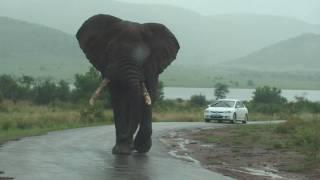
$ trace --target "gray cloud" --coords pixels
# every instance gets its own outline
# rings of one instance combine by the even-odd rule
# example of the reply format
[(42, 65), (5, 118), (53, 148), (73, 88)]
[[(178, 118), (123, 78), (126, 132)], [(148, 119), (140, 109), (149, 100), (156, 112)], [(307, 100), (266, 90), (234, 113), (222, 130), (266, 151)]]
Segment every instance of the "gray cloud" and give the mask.
[(320, 0), (199, 0), (195, 1), (187, 0), (117, 0), (122, 1), (136, 3), (167, 4), (181, 7), (193, 10), (197, 12), (205, 15), (228, 14), (248, 13), (261, 14), (273, 15), (293, 17), (294, 18), (303, 20), (310, 23), (315, 23), (320, 24)]

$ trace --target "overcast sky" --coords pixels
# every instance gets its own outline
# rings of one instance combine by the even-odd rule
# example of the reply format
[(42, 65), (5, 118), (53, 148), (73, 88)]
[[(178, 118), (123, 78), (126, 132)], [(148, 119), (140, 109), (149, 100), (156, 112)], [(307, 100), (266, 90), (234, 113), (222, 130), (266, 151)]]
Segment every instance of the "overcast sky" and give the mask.
[(161, 3), (173, 5), (193, 10), (205, 15), (225, 14), (244, 13), (267, 14), (274, 15), (287, 16), (303, 20), (312, 23), (320, 24), (320, 0), (117, 0), (122, 1), (136, 3), (150, 3), (152, 4), (157, 3)]

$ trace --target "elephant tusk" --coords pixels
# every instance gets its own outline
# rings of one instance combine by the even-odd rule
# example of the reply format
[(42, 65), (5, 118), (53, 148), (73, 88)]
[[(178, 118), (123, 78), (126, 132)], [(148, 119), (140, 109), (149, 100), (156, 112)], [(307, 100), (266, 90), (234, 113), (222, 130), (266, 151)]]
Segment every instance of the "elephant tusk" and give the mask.
[(150, 95), (145, 85), (145, 83), (142, 83), (143, 89), (143, 94), (145, 101), (146, 104), (150, 106), (152, 105), (152, 103)]
[(96, 98), (98, 98), (100, 96), (101, 92), (103, 89), (103, 88), (107, 86), (110, 81), (111, 80), (109, 80), (105, 78), (104, 78), (96, 90), (91, 97), (89, 101), (89, 103), (92, 107), (95, 103)]

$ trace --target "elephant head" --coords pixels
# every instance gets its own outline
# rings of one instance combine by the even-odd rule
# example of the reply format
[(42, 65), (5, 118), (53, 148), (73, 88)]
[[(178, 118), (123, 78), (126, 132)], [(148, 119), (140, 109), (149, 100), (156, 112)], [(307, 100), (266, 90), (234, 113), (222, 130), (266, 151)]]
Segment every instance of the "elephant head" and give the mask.
[[(179, 43), (175, 37), (164, 25), (155, 23), (147, 23), (143, 24), (122, 20), (114, 16), (100, 14), (92, 17), (85, 21), (78, 31), (76, 36), (79, 42), (80, 47), (83, 51), (90, 62), (103, 75), (103, 81), (89, 102), (92, 104), (101, 91), (104, 86), (109, 85), (116, 129), (116, 144), (113, 149), (113, 153), (118, 154), (129, 154), (133, 148), (139, 152), (148, 152), (151, 146), (151, 132), (152, 134), (151, 121), (152, 116), (151, 107), (151, 102), (155, 101), (159, 74), (175, 59), (179, 49)], [(135, 138), (133, 136), (139, 126), (139, 130)]]

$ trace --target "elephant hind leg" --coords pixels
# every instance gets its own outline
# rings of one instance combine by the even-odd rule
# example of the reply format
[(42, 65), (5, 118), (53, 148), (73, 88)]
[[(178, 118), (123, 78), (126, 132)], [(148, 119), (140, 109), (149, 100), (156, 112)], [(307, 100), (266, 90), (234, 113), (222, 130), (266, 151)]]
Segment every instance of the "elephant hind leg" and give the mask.
[(145, 105), (144, 110), (143, 116), (141, 121), (139, 130), (135, 138), (134, 143), (134, 149), (139, 153), (145, 153), (149, 151), (151, 149), (152, 143), (151, 134), (152, 136), (152, 121), (151, 123), (152, 115), (152, 111), (150, 106)]

